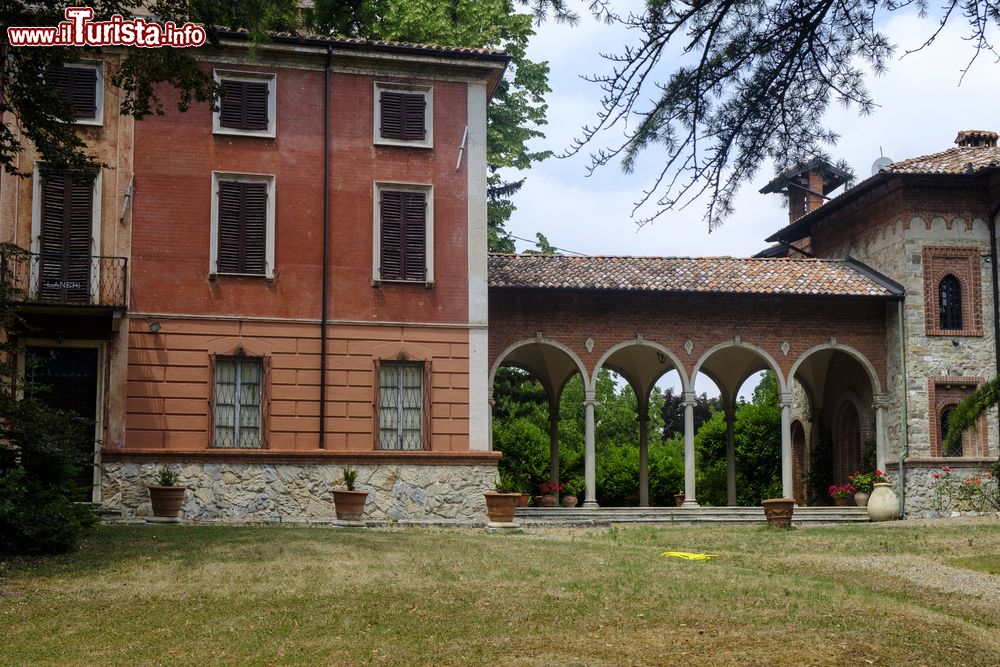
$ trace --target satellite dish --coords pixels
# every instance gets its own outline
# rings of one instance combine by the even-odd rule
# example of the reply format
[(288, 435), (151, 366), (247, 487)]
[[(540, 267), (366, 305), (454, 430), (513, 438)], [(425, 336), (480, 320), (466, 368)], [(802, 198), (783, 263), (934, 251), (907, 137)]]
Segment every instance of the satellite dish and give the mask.
[(883, 156), (875, 160), (872, 165), (871, 170), (871, 174), (874, 175), (878, 174), (881, 170), (890, 165), (893, 164), (893, 159)]

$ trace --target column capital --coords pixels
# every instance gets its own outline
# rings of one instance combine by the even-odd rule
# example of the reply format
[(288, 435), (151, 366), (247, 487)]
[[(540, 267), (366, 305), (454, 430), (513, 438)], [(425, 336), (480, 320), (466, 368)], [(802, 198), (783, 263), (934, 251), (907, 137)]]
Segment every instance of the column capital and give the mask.
[(697, 403), (697, 394), (693, 391), (684, 391), (681, 396), (682, 396), (682, 405), (685, 407), (694, 407)]
[(791, 392), (781, 392), (779, 395), (779, 404), (782, 409), (791, 409), (793, 403), (792, 396)]
[(648, 405), (637, 404), (636, 410), (637, 416), (638, 421), (643, 422), (649, 422), (649, 410)]
[(549, 416), (550, 420), (558, 421), (561, 415), (560, 410), (560, 405), (555, 405), (550, 403), (549, 408)]
[(593, 406), (596, 402), (596, 394), (595, 390), (585, 390), (583, 403), (586, 407), (588, 405)]
[(726, 420), (731, 421), (735, 419), (736, 409), (734, 406), (726, 406), (723, 411), (725, 416)]
[(873, 407), (877, 409), (885, 409), (889, 407), (889, 400), (886, 394), (874, 394), (872, 399), (873, 403)]

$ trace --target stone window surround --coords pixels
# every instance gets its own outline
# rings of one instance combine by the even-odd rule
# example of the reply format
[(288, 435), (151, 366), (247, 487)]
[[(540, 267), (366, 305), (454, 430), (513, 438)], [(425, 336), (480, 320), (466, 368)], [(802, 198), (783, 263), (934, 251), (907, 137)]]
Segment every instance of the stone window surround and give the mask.
[[(984, 336), (983, 325), (981, 287), (980, 252), (978, 247), (960, 246), (923, 246), (922, 251), (925, 326), (925, 333), (929, 336)], [(963, 328), (954, 330), (942, 329), (940, 325), (939, 300), (940, 296), (939, 291), (940, 283), (948, 275), (953, 275), (961, 285)]]
[(985, 416), (981, 417), (979, 428), (975, 431), (969, 431), (963, 437), (963, 457), (942, 457), (942, 446), (940, 428), (940, 419), (944, 410), (955, 405), (969, 394), (985, 380), (981, 377), (973, 376), (933, 376), (928, 378), (928, 423), (930, 456), (947, 460), (981, 457), (988, 455), (987, 424)]

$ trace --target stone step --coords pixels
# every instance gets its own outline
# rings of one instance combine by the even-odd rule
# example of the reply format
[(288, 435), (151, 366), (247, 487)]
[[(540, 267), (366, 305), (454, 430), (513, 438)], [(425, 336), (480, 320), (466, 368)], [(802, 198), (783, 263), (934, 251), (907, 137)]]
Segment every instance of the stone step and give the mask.
[[(622, 524), (656, 524), (660, 525), (681, 524), (762, 524), (766, 521), (763, 509), (758, 507), (715, 507), (647, 508), (625, 507), (590, 508), (531, 508), (520, 508), (516, 511), (515, 520), (525, 525), (599, 525)], [(856, 507), (799, 507), (794, 510), (793, 523), (801, 525), (859, 523), (869, 522), (866, 508)]]

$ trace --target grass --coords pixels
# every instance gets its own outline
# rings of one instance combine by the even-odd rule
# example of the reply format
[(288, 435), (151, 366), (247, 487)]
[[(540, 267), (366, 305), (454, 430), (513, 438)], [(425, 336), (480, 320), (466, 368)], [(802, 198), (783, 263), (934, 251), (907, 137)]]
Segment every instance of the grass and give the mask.
[[(758, 527), (616, 528), (601, 531), (563, 530), (502, 535), (429, 529), (346, 530), (266, 527), (121, 526), (100, 528), (78, 553), (54, 558), (0, 562), (0, 665), (90, 664), (309, 665), (1000, 665), (1000, 578), (995, 575), (1000, 544), (1000, 523), (928, 527), (870, 526), (802, 529), (788, 532)], [(665, 549), (713, 553), (720, 557), (703, 563), (660, 557)]]

